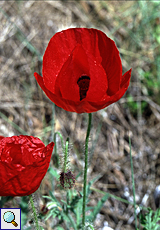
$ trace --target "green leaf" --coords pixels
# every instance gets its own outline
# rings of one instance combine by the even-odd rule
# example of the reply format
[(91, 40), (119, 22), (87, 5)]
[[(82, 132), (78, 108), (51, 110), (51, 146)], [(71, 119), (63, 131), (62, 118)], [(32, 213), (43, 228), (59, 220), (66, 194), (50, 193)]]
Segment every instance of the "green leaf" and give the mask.
[(96, 207), (94, 209), (89, 218), (89, 220), (93, 222), (96, 218), (97, 215), (100, 211), (106, 201), (109, 197), (109, 195), (107, 194), (105, 195), (104, 195), (98, 203)]

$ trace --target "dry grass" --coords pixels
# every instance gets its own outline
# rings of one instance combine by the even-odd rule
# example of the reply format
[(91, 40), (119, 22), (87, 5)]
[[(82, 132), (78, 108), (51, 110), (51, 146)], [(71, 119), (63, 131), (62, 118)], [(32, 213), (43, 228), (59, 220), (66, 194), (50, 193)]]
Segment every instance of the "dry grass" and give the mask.
[[(42, 67), (41, 63), (42, 57), (49, 40), (58, 31), (70, 27), (92, 27), (100, 29), (116, 41), (117, 45), (120, 49), (123, 66), (123, 72), (132, 67), (132, 81), (127, 94), (132, 95), (137, 104), (141, 106), (141, 101), (147, 101), (147, 106), (143, 114), (139, 108), (136, 115), (130, 112), (126, 95), (117, 103), (108, 107), (104, 110), (93, 114), (93, 126), (91, 139), (91, 143), (96, 137), (97, 126), (101, 121), (102, 127), (89, 166), (88, 180), (100, 174), (100, 178), (94, 185), (95, 188), (128, 199), (133, 199), (132, 190), (129, 149), (129, 135), (131, 135), (136, 195), (137, 203), (141, 204), (145, 195), (148, 194), (148, 200), (142, 205), (149, 206), (154, 209), (153, 194), (156, 185), (160, 184), (160, 144), (159, 140), (160, 132), (160, 107), (157, 103), (153, 102), (153, 98), (149, 97), (143, 93), (144, 89), (141, 83), (140, 78), (141, 74), (140, 70), (146, 71), (150, 71), (155, 60), (155, 53), (159, 54), (158, 47), (150, 44), (152, 44), (153, 38), (144, 35), (143, 44), (141, 38), (142, 28), (146, 28), (147, 24), (143, 21), (144, 6), (149, 8), (155, 3), (145, 2), (142, 8), (138, 2), (130, 1), (126, 2), (106, 1), (1, 1), (0, 4), (1, 9), (0, 18), (1, 23), (0, 28), (0, 68), (1, 72), (0, 79), (0, 135), (8, 136), (21, 134), (21, 133), (10, 124), (13, 122), (30, 135), (39, 136), (43, 141), (51, 141), (51, 128), (52, 106), (50, 101), (44, 94), (36, 82), (33, 75), (35, 71), (40, 73)], [(61, 132), (65, 140), (69, 135), (72, 146), (70, 150), (71, 165), (76, 175), (82, 169), (84, 144), (86, 129), (86, 114), (82, 114), (70, 113), (56, 107), (55, 130)], [(133, 217), (133, 206), (119, 202), (111, 197), (105, 204), (95, 224), (96, 229), (102, 229), (104, 221), (108, 221), (109, 225), (115, 229), (135, 229)], [(102, 196), (97, 192), (92, 192), (90, 205), (96, 205), (98, 198)], [(42, 184), (41, 193), (47, 193), (48, 179), (46, 178)], [(82, 178), (77, 181), (77, 190), (81, 190)], [(57, 187), (57, 197), (61, 196)], [(155, 23), (158, 23), (158, 18), (154, 17)], [(128, 190), (128, 197), (125, 195)], [(48, 126), (48, 130), (44, 129)], [(10, 123), (6, 120), (9, 119)]]

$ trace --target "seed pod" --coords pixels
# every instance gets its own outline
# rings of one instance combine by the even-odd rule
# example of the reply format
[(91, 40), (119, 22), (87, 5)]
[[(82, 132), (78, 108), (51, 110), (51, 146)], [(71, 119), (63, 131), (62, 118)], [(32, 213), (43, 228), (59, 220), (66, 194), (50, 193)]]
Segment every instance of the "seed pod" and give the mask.
[(73, 173), (69, 170), (65, 173), (63, 172), (60, 173), (60, 183), (62, 187), (66, 189), (70, 189), (74, 186), (75, 182), (75, 177)]

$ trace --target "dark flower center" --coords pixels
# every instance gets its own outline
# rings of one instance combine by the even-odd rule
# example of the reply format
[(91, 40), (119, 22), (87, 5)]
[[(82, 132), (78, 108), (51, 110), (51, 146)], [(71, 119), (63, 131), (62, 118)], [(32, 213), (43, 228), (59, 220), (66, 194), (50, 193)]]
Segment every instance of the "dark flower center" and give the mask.
[(90, 81), (90, 77), (85, 75), (86, 76), (82, 76), (78, 79), (77, 83), (79, 87), (79, 89), (80, 101), (85, 98), (86, 98), (86, 95), (89, 88)]

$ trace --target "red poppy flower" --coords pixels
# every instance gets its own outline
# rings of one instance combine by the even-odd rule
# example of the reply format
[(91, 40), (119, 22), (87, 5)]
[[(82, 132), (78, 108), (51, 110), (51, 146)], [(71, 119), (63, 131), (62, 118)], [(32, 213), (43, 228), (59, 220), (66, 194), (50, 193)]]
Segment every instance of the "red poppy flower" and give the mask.
[(4, 138), (3, 136), (0, 136), (0, 140)]
[(44, 143), (38, 138), (30, 136), (19, 135), (21, 136), (4, 137), (0, 141), (0, 181), (1, 179), (0, 188), (0, 196), (24, 196), (29, 195), (36, 191), (39, 187), (41, 182), (45, 175), (49, 166), (51, 156), (54, 145), (53, 141), (45, 147)]
[(89, 113), (102, 109), (111, 104), (119, 100), (125, 93), (129, 85), (131, 74), (131, 69), (122, 76), (122, 66), (119, 52), (113, 40), (109, 38), (101, 31), (96, 29), (78, 28), (71, 28), (55, 34), (51, 39), (45, 52), (43, 59), (43, 67), (42, 71), (43, 79), (39, 74), (35, 73), (34, 75), (38, 83), (42, 89), (50, 99), (52, 101), (58, 106), (68, 111), (80, 113), (86, 112)]

